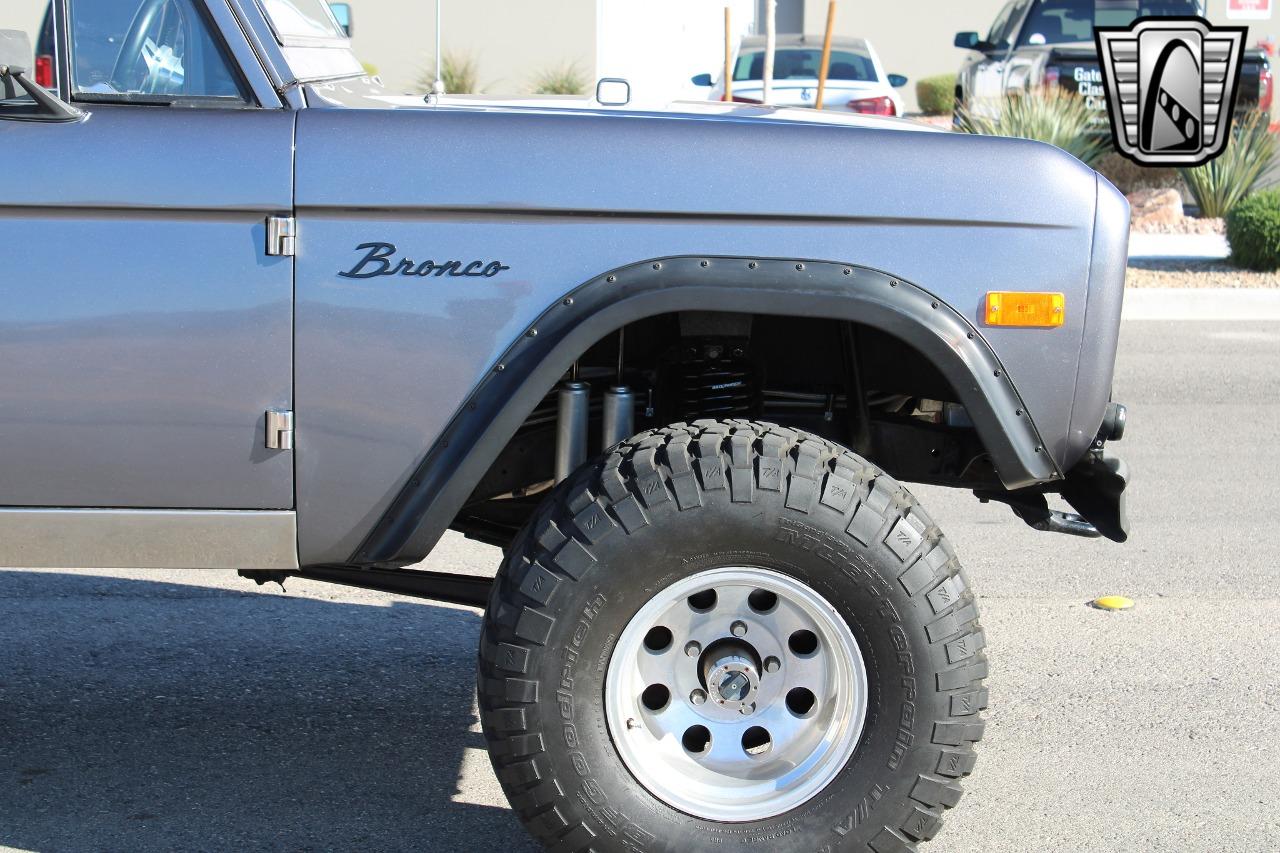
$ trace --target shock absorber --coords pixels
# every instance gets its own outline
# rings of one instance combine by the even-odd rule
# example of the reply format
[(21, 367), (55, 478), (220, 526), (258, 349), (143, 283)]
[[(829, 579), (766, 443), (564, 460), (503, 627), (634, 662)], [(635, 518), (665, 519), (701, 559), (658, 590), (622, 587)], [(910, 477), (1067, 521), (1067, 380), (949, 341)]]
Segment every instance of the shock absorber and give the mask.
[(635, 393), (623, 383), (624, 363), (624, 327), (618, 333), (618, 358), (615, 384), (605, 392), (602, 415), (602, 448), (606, 449), (612, 447), (634, 434), (634, 419)]
[(608, 389), (604, 396), (602, 424), (602, 447), (606, 449), (612, 447), (634, 434), (634, 416), (635, 394), (628, 386), (618, 385)]
[(575, 380), (562, 383), (558, 392), (557, 438), (555, 460), (555, 482), (560, 483), (586, 460), (589, 405), (589, 384)]

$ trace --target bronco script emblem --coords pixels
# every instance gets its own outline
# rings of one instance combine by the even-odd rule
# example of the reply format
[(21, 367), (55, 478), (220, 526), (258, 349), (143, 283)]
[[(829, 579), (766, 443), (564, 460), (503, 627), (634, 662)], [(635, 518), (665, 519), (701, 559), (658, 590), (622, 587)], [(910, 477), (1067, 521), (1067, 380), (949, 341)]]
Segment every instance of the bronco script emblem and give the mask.
[(384, 242), (371, 242), (358, 245), (355, 251), (364, 251), (365, 255), (349, 270), (337, 273), (342, 277), (361, 279), (398, 275), (424, 277), (428, 276), (471, 277), (491, 278), (511, 268), (498, 261), (487, 261), (476, 260), (465, 263), (457, 260), (439, 262), (430, 260), (417, 263), (407, 258), (396, 258), (397, 247), (393, 244)]
[(1198, 166), (1220, 155), (1229, 140), (1246, 27), (1214, 27), (1199, 17), (1140, 18), (1127, 28), (1096, 27), (1095, 32), (1107, 93), (1108, 106), (1115, 145), (1123, 155), (1143, 165), (1174, 166)]

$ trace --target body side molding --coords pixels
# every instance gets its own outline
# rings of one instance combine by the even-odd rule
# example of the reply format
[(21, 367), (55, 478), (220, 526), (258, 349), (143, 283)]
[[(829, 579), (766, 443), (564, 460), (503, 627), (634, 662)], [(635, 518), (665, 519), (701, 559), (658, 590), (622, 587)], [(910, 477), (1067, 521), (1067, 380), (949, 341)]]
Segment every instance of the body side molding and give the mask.
[(294, 569), (298, 567), (295, 511), (259, 511), (112, 509), (0, 508), (0, 566), (32, 568), (157, 568)]
[(1004, 485), (1011, 490), (1062, 478), (1019, 395), (989, 344), (964, 316), (925, 290), (882, 272), (848, 264), (812, 260), (683, 256), (650, 260), (623, 267), (585, 282), (549, 308), (512, 344), (466, 400), (349, 562), (356, 564), (404, 565), (421, 559), (434, 547), (476, 484), (529, 413), (589, 345), (626, 324), (657, 314), (696, 310), (732, 310), (736, 312), (843, 319), (868, 324), (903, 339), (921, 351), (953, 385), (971, 417)]

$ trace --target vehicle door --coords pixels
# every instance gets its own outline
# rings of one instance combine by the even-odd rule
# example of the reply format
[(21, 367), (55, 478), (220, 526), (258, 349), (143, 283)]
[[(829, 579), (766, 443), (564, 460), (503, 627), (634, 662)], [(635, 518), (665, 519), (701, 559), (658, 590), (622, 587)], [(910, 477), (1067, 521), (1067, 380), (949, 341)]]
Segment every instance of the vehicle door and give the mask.
[(1024, 0), (1010, 0), (999, 13), (982, 46), (985, 59), (975, 68), (972, 80), (972, 99), (979, 104), (989, 104), (1003, 96), (1005, 71), (1016, 23), (1020, 20), (1025, 4)]
[(56, 90), (88, 116), (77, 122), (40, 121), (0, 103), (0, 139), (7, 165), (0, 186), (0, 230), (6, 254), (0, 282), (0, 504), (13, 507), (291, 509), (294, 503), (292, 454), (266, 447), (266, 411), (291, 409), (293, 262), (268, 250), (268, 218), (291, 216), (293, 114), (283, 108), (225, 3), (208, 0), (54, 0)]

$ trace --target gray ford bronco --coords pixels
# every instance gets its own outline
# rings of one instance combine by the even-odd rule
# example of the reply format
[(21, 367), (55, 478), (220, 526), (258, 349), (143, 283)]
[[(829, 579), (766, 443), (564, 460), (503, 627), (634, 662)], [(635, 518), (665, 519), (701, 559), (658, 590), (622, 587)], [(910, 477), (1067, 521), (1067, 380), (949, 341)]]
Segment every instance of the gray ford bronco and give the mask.
[[(1103, 449), (1124, 430), (1123, 408), (1109, 401), (1126, 263), (1128, 205), (1114, 187), (1069, 155), (1041, 143), (950, 134), (895, 120), (711, 103), (650, 111), (595, 100), (504, 102), (391, 95), (364, 73), (322, 0), (54, 0), (47, 49), (12, 29), (0, 36), (0, 145), (11, 154), (0, 187), (4, 239), (0, 376), (0, 564), (12, 567), (177, 567), (236, 569), (259, 581), (297, 576), (485, 607), (477, 699), (496, 774), (528, 830), (554, 851), (911, 850), (934, 836), (974, 765), (988, 672), (974, 595), (944, 535), (903, 484), (909, 480), (970, 490), (1044, 531), (1125, 540), (1125, 467)], [(449, 528), (504, 549), (495, 581), (415, 568)]]

